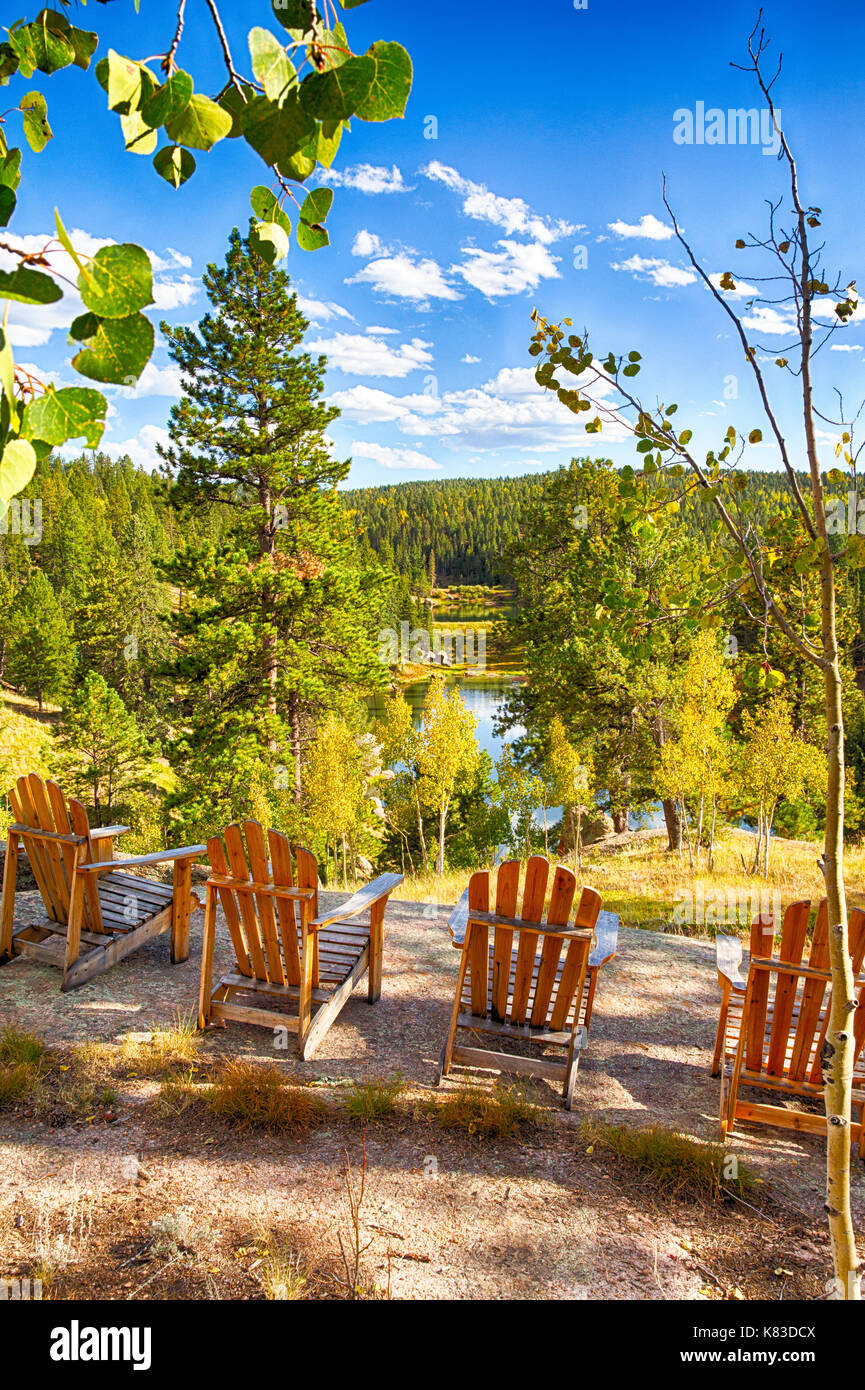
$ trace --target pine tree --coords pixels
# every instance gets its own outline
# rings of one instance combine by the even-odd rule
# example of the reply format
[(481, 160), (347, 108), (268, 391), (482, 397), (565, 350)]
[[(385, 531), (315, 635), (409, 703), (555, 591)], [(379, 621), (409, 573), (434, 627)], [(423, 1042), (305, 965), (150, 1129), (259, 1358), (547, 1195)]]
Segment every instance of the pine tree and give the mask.
[(149, 753), (147, 741), (117, 692), (110, 688), (102, 676), (90, 671), (64, 714), (64, 722), (58, 739), (59, 759), (66, 784), (75, 794), (84, 798), (92, 806), (97, 825), (108, 818), (122, 791), (131, 787), (139, 780)]
[(216, 821), (222, 813), (243, 814), (249, 777), (267, 770), (272, 786), (287, 766), (298, 804), (301, 800), (303, 752), (325, 712), (348, 708), (363, 690), (376, 687), (383, 679), (375, 642), (375, 618), (383, 605), (383, 570), (359, 567), (356, 529), (335, 491), (351, 465), (333, 459), (324, 433), (338, 413), (322, 401), (325, 360), (299, 351), (308, 324), (298, 310), (286, 273), (263, 262), (234, 229), (224, 267), (209, 266), (203, 280), (212, 308), (195, 328), (162, 325), (172, 357), (184, 375), (185, 393), (170, 415), (171, 445), (163, 451), (172, 504), (186, 517), (210, 502), (222, 515), (222, 534), (201, 544), (181, 542), (165, 573), (183, 592), (183, 604), (173, 621), (180, 654), (172, 670), (180, 731), (172, 753), (191, 789), (183, 819)]
[(75, 650), (61, 606), (50, 584), (40, 569), (34, 569), (10, 605), (8, 645), (5, 658), (5, 673), (11, 684), (37, 700), (41, 712), (44, 700), (61, 700), (65, 694), (75, 661)]

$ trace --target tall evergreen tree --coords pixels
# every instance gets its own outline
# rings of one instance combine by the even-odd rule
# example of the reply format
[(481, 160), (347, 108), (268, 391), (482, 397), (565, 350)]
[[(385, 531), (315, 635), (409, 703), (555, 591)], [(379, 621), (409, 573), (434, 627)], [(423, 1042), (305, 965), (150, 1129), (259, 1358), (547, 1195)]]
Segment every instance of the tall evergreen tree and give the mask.
[(75, 662), (75, 650), (60, 603), (41, 569), (34, 569), (11, 603), (9, 613), (9, 634), (4, 667), (6, 676), (11, 684), (37, 700), (41, 712), (44, 700), (61, 700), (67, 688)]
[(135, 784), (144, 770), (149, 751), (147, 741), (117, 692), (97, 672), (88, 672), (83, 685), (76, 693), (64, 715), (64, 721), (58, 740), (61, 765), (66, 783), (77, 796), (82, 796), (92, 805), (97, 825), (109, 817), (122, 792)]
[(181, 542), (165, 573), (182, 590), (182, 603), (173, 620), (180, 655), (173, 668), (177, 700), (175, 756), (193, 790), (183, 819), (198, 822), (241, 813), (252, 770), (266, 767), (278, 787), (281, 766), (300, 801), (303, 751), (325, 711), (345, 707), (383, 678), (374, 643), (375, 616), (381, 609), (384, 572), (374, 564), (361, 569), (355, 527), (336, 494), (351, 465), (333, 459), (325, 431), (338, 413), (322, 401), (325, 360), (299, 351), (308, 324), (297, 308), (287, 273), (265, 263), (234, 229), (224, 267), (209, 266), (203, 280), (212, 308), (195, 328), (162, 325), (172, 357), (183, 374), (185, 393), (170, 415), (171, 444), (163, 450), (172, 504), (185, 516), (207, 502), (225, 515), (220, 538), (199, 544)]

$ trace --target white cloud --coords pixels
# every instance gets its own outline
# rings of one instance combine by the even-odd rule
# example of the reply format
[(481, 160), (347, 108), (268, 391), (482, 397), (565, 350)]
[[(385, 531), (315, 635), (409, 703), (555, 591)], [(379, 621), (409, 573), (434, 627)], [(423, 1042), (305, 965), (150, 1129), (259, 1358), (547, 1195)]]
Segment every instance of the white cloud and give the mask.
[(106, 390), (118, 389), (123, 396), (132, 399), (144, 396), (160, 396), (179, 397), (183, 392), (181, 374), (179, 368), (172, 364), (161, 367), (156, 366), (151, 359), (145, 367), (135, 387), (113, 388), (109, 386), (100, 388)]
[(368, 459), (382, 467), (390, 469), (405, 469), (415, 471), (439, 471), (443, 466), (425, 454), (409, 448), (401, 447), (393, 447), (372, 443), (355, 442), (351, 448), (352, 459), (363, 458)]
[(411, 191), (410, 187), (404, 183), (401, 170), (395, 165), (389, 170), (384, 167), (365, 163), (346, 168), (340, 171), (334, 170), (323, 171), (322, 177), (328, 185), (350, 187), (367, 194), (391, 194)]
[(353, 321), (353, 315), (342, 306), (332, 301), (327, 302), (316, 299), (298, 295), (296, 300), (299, 311), (314, 324), (326, 323), (336, 318), (342, 318)]
[(638, 255), (634, 255), (623, 262), (610, 264), (613, 270), (630, 272), (636, 278), (647, 278), (655, 285), (664, 288), (685, 286), (697, 280), (695, 272), (689, 269), (675, 266), (665, 260), (657, 258), (645, 258)]
[(375, 258), (353, 277), (346, 280), (346, 284), (367, 284), (380, 293), (419, 302), (425, 302), (431, 299), (458, 300), (463, 297), (447, 280), (440, 266), (432, 259), (413, 260), (411, 256), (403, 251), (395, 254)]
[(830, 344), (830, 350), (838, 352), (860, 352), (863, 350), (861, 345), (853, 344), (838, 344)]
[(325, 353), (330, 363), (348, 373), (381, 377), (402, 378), (421, 367), (431, 364), (433, 359), (430, 349), (433, 345), (417, 337), (396, 347), (380, 339), (360, 334), (339, 333), (332, 337), (309, 342), (306, 346), (309, 353)]
[(790, 337), (795, 335), (797, 330), (794, 322), (770, 306), (756, 306), (750, 314), (743, 316), (742, 323), (744, 327), (762, 335)]
[(542, 279), (558, 278), (558, 258), (551, 256), (546, 246), (537, 241), (525, 243), (503, 238), (496, 244), (503, 249), (497, 252), (470, 247), (462, 248), (466, 259), (462, 264), (451, 266), (451, 273), (460, 275), (464, 280), (490, 299), (520, 293), (537, 287)]
[(579, 229), (581, 225), (559, 220), (553, 220), (535, 213), (524, 200), (518, 197), (507, 198), (492, 193), (486, 185), (476, 183), (460, 175), (457, 170), (438, 161), (433, 161), (420, 171), (429, 179), (440, 182), (463, 197), (462, 211), (468, 216), (502, 228), (508, 234), (521, 234), (547, 245)]
[(140, 429), (137, 436), (118, 443), (104, 442), (101, 447), (113, 457), (129, 456), (133, 463), (149, 471), (159, 468), (162, 461), (156, 451), (156, 443), (166, 446), (171, 442), (168, 432), (164, 427), (149, 424)]
[(364, 228), (358, 231), (351, 248), (351, 254), (365, 259), (374, 256), (381, 256), (390, 254), (390, 249), (377, 235)]
[(666, 241), (673, 237), (674, 232), (672, 227), (662, 222), (652, 214), (644, 214), (637, 224), (629, 224), (620, 219), (608, 224), (608, 229), (620, 237), (625, 238), (640, 238), (658, 241)]
[[(504, 448), (519, 448), (535, 454), (570, 449), (577, 452), (595, 442), (585, 435), (582, 425), (552, 392), (546, 392), (536, 384), (532, 368), (505, 368), (482, 387), (445, 393), (442, 397), (420, 396), (396, 396), (387, 392), (360, 387), (332, 396), (331, 403), (340, 407), (346, 417), (365, 423), (395, 423), (401, 433), (415, 439), (439, 439), (449, 447), (487, 452)], [(606, 422), (597, 442), (603, 448), (630, 436), (626, 426), (614, 419)], [(613, 390), (611, 382), (592, 383), (594, 394), (603, 400)]]
[(378, 388), (357, 385), (348, 389), (330, 394), (329, 404), (338, 407), (346, 417), (363, 424), (394, 422), (409, 411), (414, 415), (436, 413), (441, 407), (440, 398), (429, 394), (411, 394), (399, 397)]
[(479, 357), (466, 353), (460, 361), (464, 364), (478, 364), (481, 360)]
[(366, 327), (365, 332), (372, 336), (386, 336), (398, 334), (399, 330), (391, 327), (387, 327), (373, 325)]

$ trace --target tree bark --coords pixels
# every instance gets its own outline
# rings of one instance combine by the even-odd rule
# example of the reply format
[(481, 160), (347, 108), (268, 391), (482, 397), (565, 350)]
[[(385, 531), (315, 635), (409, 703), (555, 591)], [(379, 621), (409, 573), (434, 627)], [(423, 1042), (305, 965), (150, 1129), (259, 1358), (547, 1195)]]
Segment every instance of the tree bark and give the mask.
[(667, 799), (662, 801), (662, 806), (668, 838), (668, 851), (682, 851), (682, 832), (681, 819), (676, 801)]
[(613, 821), (614, 833), (620, 834), (625, 832), (628, 828), (629, 807), (611, 809), (611, 816)]

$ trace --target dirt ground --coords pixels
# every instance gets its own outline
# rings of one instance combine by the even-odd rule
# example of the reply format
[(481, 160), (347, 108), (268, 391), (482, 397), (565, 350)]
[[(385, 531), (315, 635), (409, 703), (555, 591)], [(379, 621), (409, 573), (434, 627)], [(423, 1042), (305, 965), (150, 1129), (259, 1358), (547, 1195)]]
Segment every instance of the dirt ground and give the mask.
[[(110, 1108), (60, 1125), (25, 1109), (0, 1113), (0, 1278), (34, 1272), (39, 1252), (51, 1251), (56, 1275), (50, 1296), (112, 1298), (261, 1298), (265, 1250), (289, 1251), (306, 1274), (305, 1296), (337, 1297), (354, 1231), (346, 1195), (346, 1161), (357, 1189), (365, 1144), (367, 1181), (358, 1223), (365, 1287), (398, 1299), (712, 1299), (821, 1297), (831, 1269), (823, 1218), (823, 1147), (819, 1138), (747, 1125), (728, 1146), (762, 1181), (747, 1198), (718, 1203), (658, 1191), (651, 1180), (588, 1142), (580, 1127), (587, 1117), (627, 1126), (662, 1124), (702, 1140), (717, 1139), (718, 1083), (709, 1076), (718, 998), (712, 943), (623, 928), (617, 957), (601, 974), (589, 1047), (579, 1072), (574, 1113), (564, 1113), (551, 1086), (537, 1085), (550, 1122), (515, 1139), (485, 1140), (442, 1130), (427, 1110), (459, 960), (445, 925), (450, 908), (392, 901), (388, 906), (382, 999), (370, 1008), (361, 984), (310, 1063), (276, 1047), (270, 1030), (236, 1024), (208, 1033), (200, 1043), (202, 1069), (227, 1056), (265, 1060), (314, 1085), (329, 1106), (325, 1122), (300, 1138), (231, 1128), (192, 1109), (169, 1113), (155, 1101), (159, 1083), (129, 1073)], [(0, 1022), (41, 1035), (53, 1050), (92, 1040), (115, 1041), (191, 1013), (196, 1002), (202, 914), (197, 913), (190, 961), (170, 967), (166, 935), (71, 995), (59, 993), (59, 972), (20, 958), (0, 971)], [(336, 1103), (349, 1082), (401, 1071), (408, 1086), (396, 1115), (362, 1128), (341, 1114)], [(17, 920), (41, 916), (38, 893), (19, 894)], [(865, 1217), (863, 1166), (855, 1162), (856, 1229)], [(216, 973), (232, 964), (225, 928), (218, 932)], [(444, 1090), (464, 1085), (464, 1074), (455, 1069)], [(344, 895), (322, 894), (323, 906)]]

